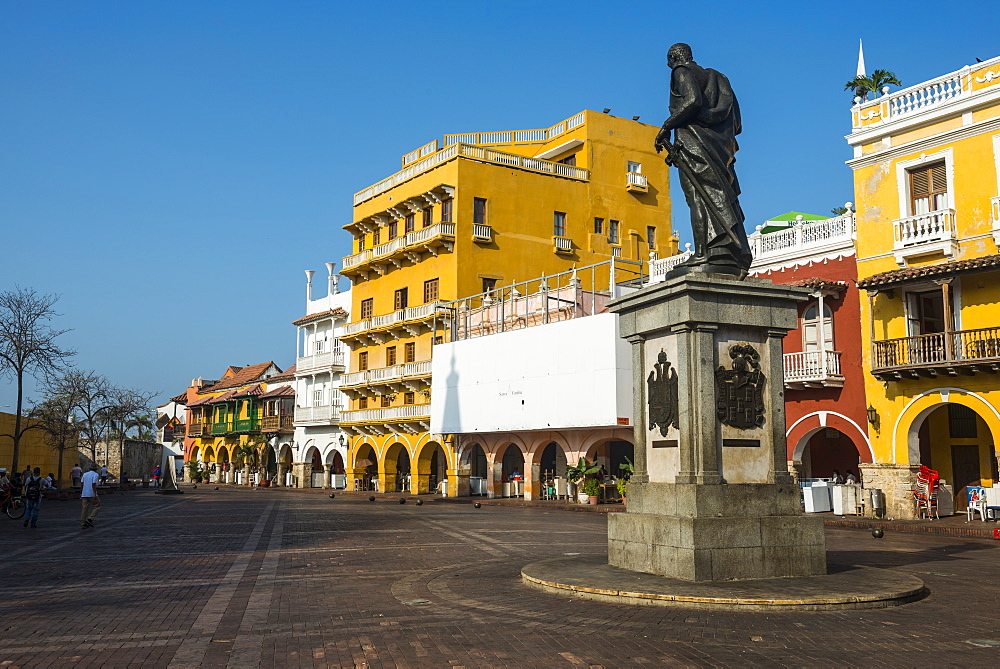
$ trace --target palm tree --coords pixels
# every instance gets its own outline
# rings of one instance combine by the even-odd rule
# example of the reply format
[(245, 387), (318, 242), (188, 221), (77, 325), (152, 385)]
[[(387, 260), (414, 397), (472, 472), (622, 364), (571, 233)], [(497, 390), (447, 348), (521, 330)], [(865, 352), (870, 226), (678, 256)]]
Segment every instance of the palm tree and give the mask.
[(838, 206), (831, 209), (831, 213), (835, 216), (841, 216), (847, 213), (848, 209), (842, 206)]
[(860, 97), (864, 100), (869, 92), (876, 94), (884, 87), (891, 84), (898, 86), (903, 85), (891, 70), (877, 69), (870, 75), (858, 75), (845, 84), (845, 90), (854, 90), (856, 97)]

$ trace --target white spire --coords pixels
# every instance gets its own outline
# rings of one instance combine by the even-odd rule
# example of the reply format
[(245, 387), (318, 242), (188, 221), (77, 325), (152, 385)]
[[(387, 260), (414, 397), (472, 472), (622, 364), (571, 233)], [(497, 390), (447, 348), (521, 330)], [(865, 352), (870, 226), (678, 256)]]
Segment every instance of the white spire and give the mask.
[(866, 76), (866, 69), (864, 59), (863, 47), (863, 43), (861, 39), (859, 39), (859, 52), (858, 59), (857, 76)]

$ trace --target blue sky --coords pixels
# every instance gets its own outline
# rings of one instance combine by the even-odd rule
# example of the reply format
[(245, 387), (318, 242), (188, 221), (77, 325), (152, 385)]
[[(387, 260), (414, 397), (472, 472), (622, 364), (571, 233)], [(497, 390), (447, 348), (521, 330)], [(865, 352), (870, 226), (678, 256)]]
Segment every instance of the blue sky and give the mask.
[[(738, 165), (749, 229), (770, 216), (794, 209), (821, 214), (853, 198), (848, 145), (850, 94), (841, 89), (855, 71), (858, 39), (864, 37), (867, 66), (892, 69), (909, 85), (1000, 54), (995, 24), (929, 3), (881, 2), (858, 9), (849, 3), (718, 3), (712, 12), (689, 3), (528, 2), (178, 2), (86, 2), (4, 3), (0, 11), (0, 125), (2, 132), (0, 215), (5, 250), (0, 267), (0, 290), (18, 284), (61, 295), (59, 325), (72, 328), (64, 343), (78, 350), (77, 366), (99, 370), (117, 383), (158, 392), (158, 401), (183, 390), (193, 376), (216, 377), (229, 365), (273, 360), (284, 368), (295, 361), (293, 319), (303, 314), (304, 269), (319, 269), (347, 253), (352, 194), (398, 169), (400, 155), (446, 133), (545, 127), (588, 107), (659, 124), (667, 114), (665, 50), (673, 41), (689, 42), (699, 62), (727, 73), (741, 102), (745, 122)], [(683, 240), (690, 240), (683, 207), (678, 205), (674, 223)], [(0, 405), (13, 404), (13, 388), (1, 381)]]

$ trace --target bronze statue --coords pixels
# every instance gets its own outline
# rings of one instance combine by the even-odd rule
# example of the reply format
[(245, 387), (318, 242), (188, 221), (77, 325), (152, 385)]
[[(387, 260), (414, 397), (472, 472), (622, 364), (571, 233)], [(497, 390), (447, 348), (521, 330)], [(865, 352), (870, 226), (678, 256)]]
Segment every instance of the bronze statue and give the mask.
[[(744, 227), (744, 215), (738, 200), (740, 189), (734, 166), (738, 145), (736, 137), (741, 131), (741, 120), (738, 102), (727, 79), (723, 74), (695, 63), (689, 46), (679, 42), (668, 49), (667, 61), (671, 70), (669, 117), (664, 123), (655, 141), (656, 152), (667, 149), (666, 163), (679, 169), (680, 182), (690, 209), (695, 249), (693, 256), (674, 271), (720, 273), (745, 277), (752, 259)], [(670, 142), (670, 132), (674, 131), (674, 142)]]

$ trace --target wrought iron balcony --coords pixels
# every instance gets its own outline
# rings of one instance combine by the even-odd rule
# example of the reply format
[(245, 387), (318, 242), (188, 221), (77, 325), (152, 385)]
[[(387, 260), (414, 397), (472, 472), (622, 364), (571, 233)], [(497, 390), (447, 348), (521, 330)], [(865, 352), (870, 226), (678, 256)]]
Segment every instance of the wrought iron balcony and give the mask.
[(837, 351), (811, 351), (805, 352), (788, 353), (783, 356), (784, 366), (784, 382), (786, 388), (800, 388), (843, 387), (844, 378), (841, 372), (840, 362), (841, 352)]
[(996, 374), (1000, 369), (1000, 327), (920, 335), (873, 342), (872, 374), (883, 381), (893, 381), (908, 378), (933, 378), (941, 376), (973, 375), (979, 373)]

